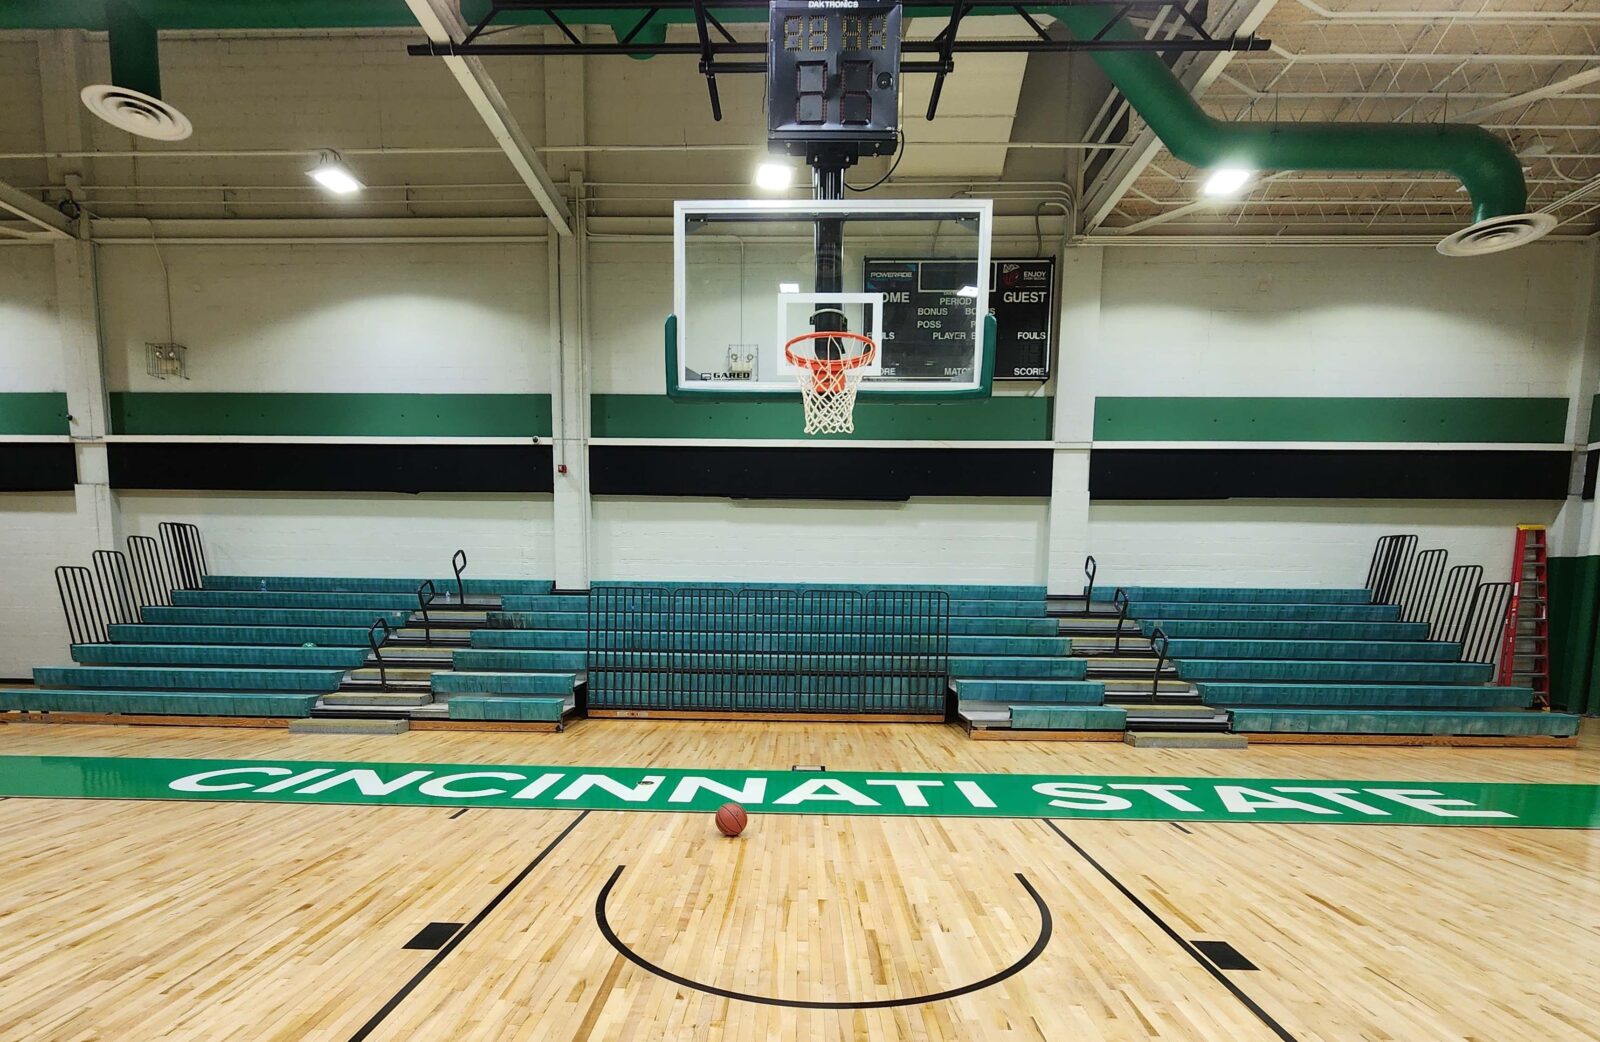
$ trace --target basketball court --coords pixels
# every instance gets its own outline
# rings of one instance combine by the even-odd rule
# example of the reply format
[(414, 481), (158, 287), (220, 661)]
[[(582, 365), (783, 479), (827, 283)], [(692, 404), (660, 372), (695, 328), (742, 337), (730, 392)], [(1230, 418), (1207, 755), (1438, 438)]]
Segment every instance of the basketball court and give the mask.
[(0, 337), (0, 1041), (423, 1042), (890, 1039), (1065, 1042), (1600, 1042), (1600, 453), (1600, 9), (1554, 0), (1445, 5), (1397, 0), (903, 4), (887, 0), (349, 0), (38, 0), (0, 11)]
[[(7, 1037), (358, 1038), (1123, 1038), (1590, 1037), (1596, 1011), (1588, 963), (1600, 925), (1594, 831), (1512, 827), (935, 817), (755, 812), (746, 834), (728, 841), (701, 814), (460, 808), (8, 799), (0, 810), (7, 863), (17, 867), (5, 902), (17, 943), (5, 976)], [(171, 757), (252, 761), (470, 760), (478, 771), (535, 761), (545, 770), (595, 762), (704, 769), (818, 760), (831, 771), (1023, 772), (1061, 776), (1242, 776), (1302, 787), (1352, 776), (1382, 778), (1411, 791), (1445, 780), (1586, 785), (1591, 830), (1596, 752), (1395, 750), (1232, 754), (969, 743), (941, 729), (588, 721), (559, 737), (407, 735), (403, 741), (115, 728), (7, 728), (6, 754)]]

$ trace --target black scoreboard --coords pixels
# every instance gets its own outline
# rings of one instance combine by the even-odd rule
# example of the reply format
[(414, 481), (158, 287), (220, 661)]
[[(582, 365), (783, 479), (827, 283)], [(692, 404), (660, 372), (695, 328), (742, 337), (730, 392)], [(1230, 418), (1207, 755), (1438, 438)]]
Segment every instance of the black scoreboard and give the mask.
[[(865, 291), (886, 293), (881, 351), (883, 375), (906, 379), (970, 379), (976, 300), (959, 294), (960, 284), (970, 279), (971, 263), (931, 260), (872, 259), (865, 261)], [(1049, 377), (1056, 317), (1055, 264), (1052, 258), (992, 260), (987, 301), (997, 325), (994, 379), (1041, 381)]]
[(774, 0), (770, 5), (768, 62), (769, 146), (772, 151), (803, 156), (815, 145), (848, 145), (863, 155), (891, 154), (897, 145), (901, 17), (899, 4), (858, 0)]

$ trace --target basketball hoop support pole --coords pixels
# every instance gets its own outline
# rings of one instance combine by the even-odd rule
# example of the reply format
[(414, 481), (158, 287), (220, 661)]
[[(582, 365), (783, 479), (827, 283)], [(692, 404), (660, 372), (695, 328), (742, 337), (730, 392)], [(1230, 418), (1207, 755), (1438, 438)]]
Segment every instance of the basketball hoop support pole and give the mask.
[[(814, 290), (819, 293), (837, 293), (843, 290), (843, 220), (838, 218), (818, 218), (814, 223)], [(813, 172), (813, 197), (818, 200), (840, 200), (844, 194), (844, 171), (857, 160), (856, 152), (847, 147), (835, 146), (823, 147), (817, 146), (808, 150), (807, 161)], [(811, 325), (815, 332), (847, 331), (847, 325), (837, 311), (817, 311), (811, 318)], [(819, 340), (816, 345), (818, 357), (842, 357), (842, 346)]]

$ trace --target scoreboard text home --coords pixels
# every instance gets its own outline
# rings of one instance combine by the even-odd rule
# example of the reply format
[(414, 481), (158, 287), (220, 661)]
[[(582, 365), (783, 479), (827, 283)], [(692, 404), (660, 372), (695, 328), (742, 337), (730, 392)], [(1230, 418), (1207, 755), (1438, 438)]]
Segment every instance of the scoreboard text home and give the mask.
[[(865, 263), (865, 290), (884, 293), (884, 341), (881, 350), (883, 376), (907, 379), (967, 378), (974, 354), (971, 343), (976, 295), (972, 287), (962, 285), (966, 264), (936, 260), (871, 259)], [(994, 379), (1041, 381), (1049, 377), (1055, 326), (1055, 264), (1052, 258), (994, 260), (990, 266), (989, 304), (997, 326)]]

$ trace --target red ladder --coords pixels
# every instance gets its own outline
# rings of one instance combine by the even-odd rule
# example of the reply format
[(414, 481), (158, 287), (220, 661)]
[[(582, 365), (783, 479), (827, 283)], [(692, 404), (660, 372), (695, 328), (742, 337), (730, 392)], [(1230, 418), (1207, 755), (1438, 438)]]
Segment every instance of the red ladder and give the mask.
[(1532, 688), (1536, 707), (1547, 710), (1550, 702), (1549, 629), (1548, 614), (1548, 554), (1547, 531), (1543, 525), (1518, 525), (1511, 574), (1512, 589), (1502, 641), (1498, 682), (1502, 685), (1524, 685)]

